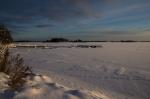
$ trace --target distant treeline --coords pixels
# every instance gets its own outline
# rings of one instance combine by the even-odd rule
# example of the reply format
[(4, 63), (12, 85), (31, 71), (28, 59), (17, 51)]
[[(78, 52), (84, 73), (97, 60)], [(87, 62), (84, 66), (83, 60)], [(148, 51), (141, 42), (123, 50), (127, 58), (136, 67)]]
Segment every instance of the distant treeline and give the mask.
[(87, 42), (150, 42), (150, 41), (142, 41), (128, 40), (117, 40), (119, 41), (115, 40), (107, 40), (109, 41), (105, 40), (83, 40), (79, 39), (75, 40), (70, 40), (66, 38), (52, 38), (49, 40), (41, 41), (27, 40), (19, 40), (14, 42), (84, 42), (82, 43)]
[(49, 40), (44, 41), (47, 42), (68, 42), (71, 41), (65, 38), (52, 38)]

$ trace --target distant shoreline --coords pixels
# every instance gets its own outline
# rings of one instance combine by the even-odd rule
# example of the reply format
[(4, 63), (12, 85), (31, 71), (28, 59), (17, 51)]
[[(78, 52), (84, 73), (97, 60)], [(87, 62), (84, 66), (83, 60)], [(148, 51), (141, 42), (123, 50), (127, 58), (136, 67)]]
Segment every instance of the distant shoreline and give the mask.
[(120, 40), (122, 41), (61, 41), (57, 42), (45, 41), (26, 41), (22, 40), (24, 41), (20, 40), (22, 41), (13, 41), (17, 43), (19, 42), (26, 43), (30, 42), (28, 43), (33, 42), (47, 43), (65, 43), (69, 42), (74, 43), (79, 43), (77, 42), (81, 43), (94, 42), (118, 42), (126, 43), (130, 42), (128, 43), (137, 42), (150, 42), (150, 41), (127, 41), (129, 40), (125, 41)]
[(150, 39), (149, 41), (147, 40), (143, 41), (145, 40), (141, 41), (143, 40), (129, 40), (131, 39), (127, 40), (86, 40), (78, 39), (72, 40), (67, 38), (55, 37), (56, 38), (52, 38), (47, 40), (14, 40), (14, 42), (40, 42), (49, 43), (53, 43), (66, 42), (73, 42), (71, 43), (78, 42), (82, 42), (80, 43), (84, 42), (82, 43), (87, 42), (150, 42)]

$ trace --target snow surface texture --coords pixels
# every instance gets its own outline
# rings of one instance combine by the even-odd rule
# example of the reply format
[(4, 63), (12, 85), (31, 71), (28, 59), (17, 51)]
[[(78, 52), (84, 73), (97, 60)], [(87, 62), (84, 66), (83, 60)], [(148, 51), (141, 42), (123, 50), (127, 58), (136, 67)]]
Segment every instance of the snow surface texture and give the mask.
[[(70, 89), (53, 82), (49, 77), (41, 75), (36, 75), (29, 79), (27, 79), (27, 82), (23, 88), (21, 88), (19, 92), (15, 92), (9, 89), (9, 88), (0, 93), (0, 99), (108, 99), (108, 98), (100, 93), (96, 92), (92, 92), (77, 90)], [(5, 78), (4, 74), (0, 73), (0, 76), (5, 79), (6, 77)], [(1, 84), (2, 82), (4, 86), (5, 85), (7, 84), (2, 81), (0, 81)]]
[[(35, 72), (43, 74), (49, 76), (57, 82), (63, 85), (74, 89), (85, 90), (89, 90), (92, 92), (98, 92), (103, 93), (111, 99), (150, 99), (150, 47), (150, 43), (134, 42), (136, 43), (114, 43), (109, 42), (105, 43), (21, 43), (21, 45), (39, 45), (58, 46), (57, 48), (53, 49), (30, 48), (12, 48), (11, 51), (17, 54), (17, 53), (21, 54), (24, 58), (26, 63), (33, 66)], [(90, 44), (97, 45), (102, 45), (102, 48), (72, 48), (66, 47), (62, 48), (62, 46), (88, 45), (92, 45)]]

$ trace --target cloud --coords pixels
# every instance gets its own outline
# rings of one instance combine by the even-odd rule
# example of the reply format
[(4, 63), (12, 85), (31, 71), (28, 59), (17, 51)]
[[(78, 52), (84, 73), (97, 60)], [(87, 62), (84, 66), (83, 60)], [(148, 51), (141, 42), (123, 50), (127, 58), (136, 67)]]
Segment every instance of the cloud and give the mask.
[(26, 27), (24, 26), (11, 24), (5, 24), (9, 27), (15, 29), (24, 29)]
[[(134, 5), (129, 6), (129, 7), (124, 4), (123, 6), (123, 3), (125, 3), (119, 0), (12, 0), (6, 0), (4, 1), (0, 1), (0, 10), (1, 14), (0, 17), (4, 19), (2, 20), (13, 21), (28, 21), (33, 19), (38, 16), (49, 18), (49, 20), (60, 21), (69, 20), (79, 18), (83, 19), (86, 18), (99, 18), (103, 17), (114, 16), (121, 12), (121, 13), (126, 12), (127, 12), (130, 10), (134, 10), (139, 7), (135, 3), (135, 7)], [(105, 8), (107, 9), (105, 12)], [(125, 5), (125, 9), (124, 7)], [(119, 10), (120, 9), (122, 10)]]
[(80, 10), (80, 12), (81, 10), (83, 14), (89, 16), (93, 15), (94, 10), (92, 5), (91, 2), (92, 4), (91, 0), (65, 0), (67, 4), (68, 2), (69, 4), (74, 6)]
[(146, 29), (145, 31), (150, 32), (150, 29)]
[[(18, 21), (23, 20), (33, 20), (31, 19), (37, 16), (40, 16), (47, 17), (51, 20), (59, 21), (60, 20), (64, 20), (72, 18), (89, 17), (97, 16), (96, 15), (95, 10), (94, 10), (93, 0), (43, 0), (17, 0), (9, 1), (11, 0), (6, 0), (4, 1), (0, 1), (0, 12), (3, 13), (4, 11), (4, 15), (1, 14), (0, 17), (5, 17), (5, 19), (10, 20)], [(100, 0), (101, 1), (106, 1), (104, 0)], [(94, 0), (94, 1), (98, 1), (98, 0)]]
[(130, 31), (126, 31), (128, 30), (124, 31), (123, 30), (121, 31), (114, 30), (111, 30), (107, 31), (100, 31), (99, 33), (107, 35), (125, 35), (138, 34), (140, 32)]
[(38, 24), (40, 25), (36, 25), (35, 27), (40, 28), (52, 27), (56, 25), (48, 24)]

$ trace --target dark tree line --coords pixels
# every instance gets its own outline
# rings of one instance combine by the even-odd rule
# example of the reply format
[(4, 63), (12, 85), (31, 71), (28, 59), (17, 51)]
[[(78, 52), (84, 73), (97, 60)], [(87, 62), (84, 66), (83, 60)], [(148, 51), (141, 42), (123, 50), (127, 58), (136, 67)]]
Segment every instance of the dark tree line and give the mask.
[(48, 42), (69, 42), (69, 40), (65, 38), (52, 38), (52, 39), (45, 41)]

